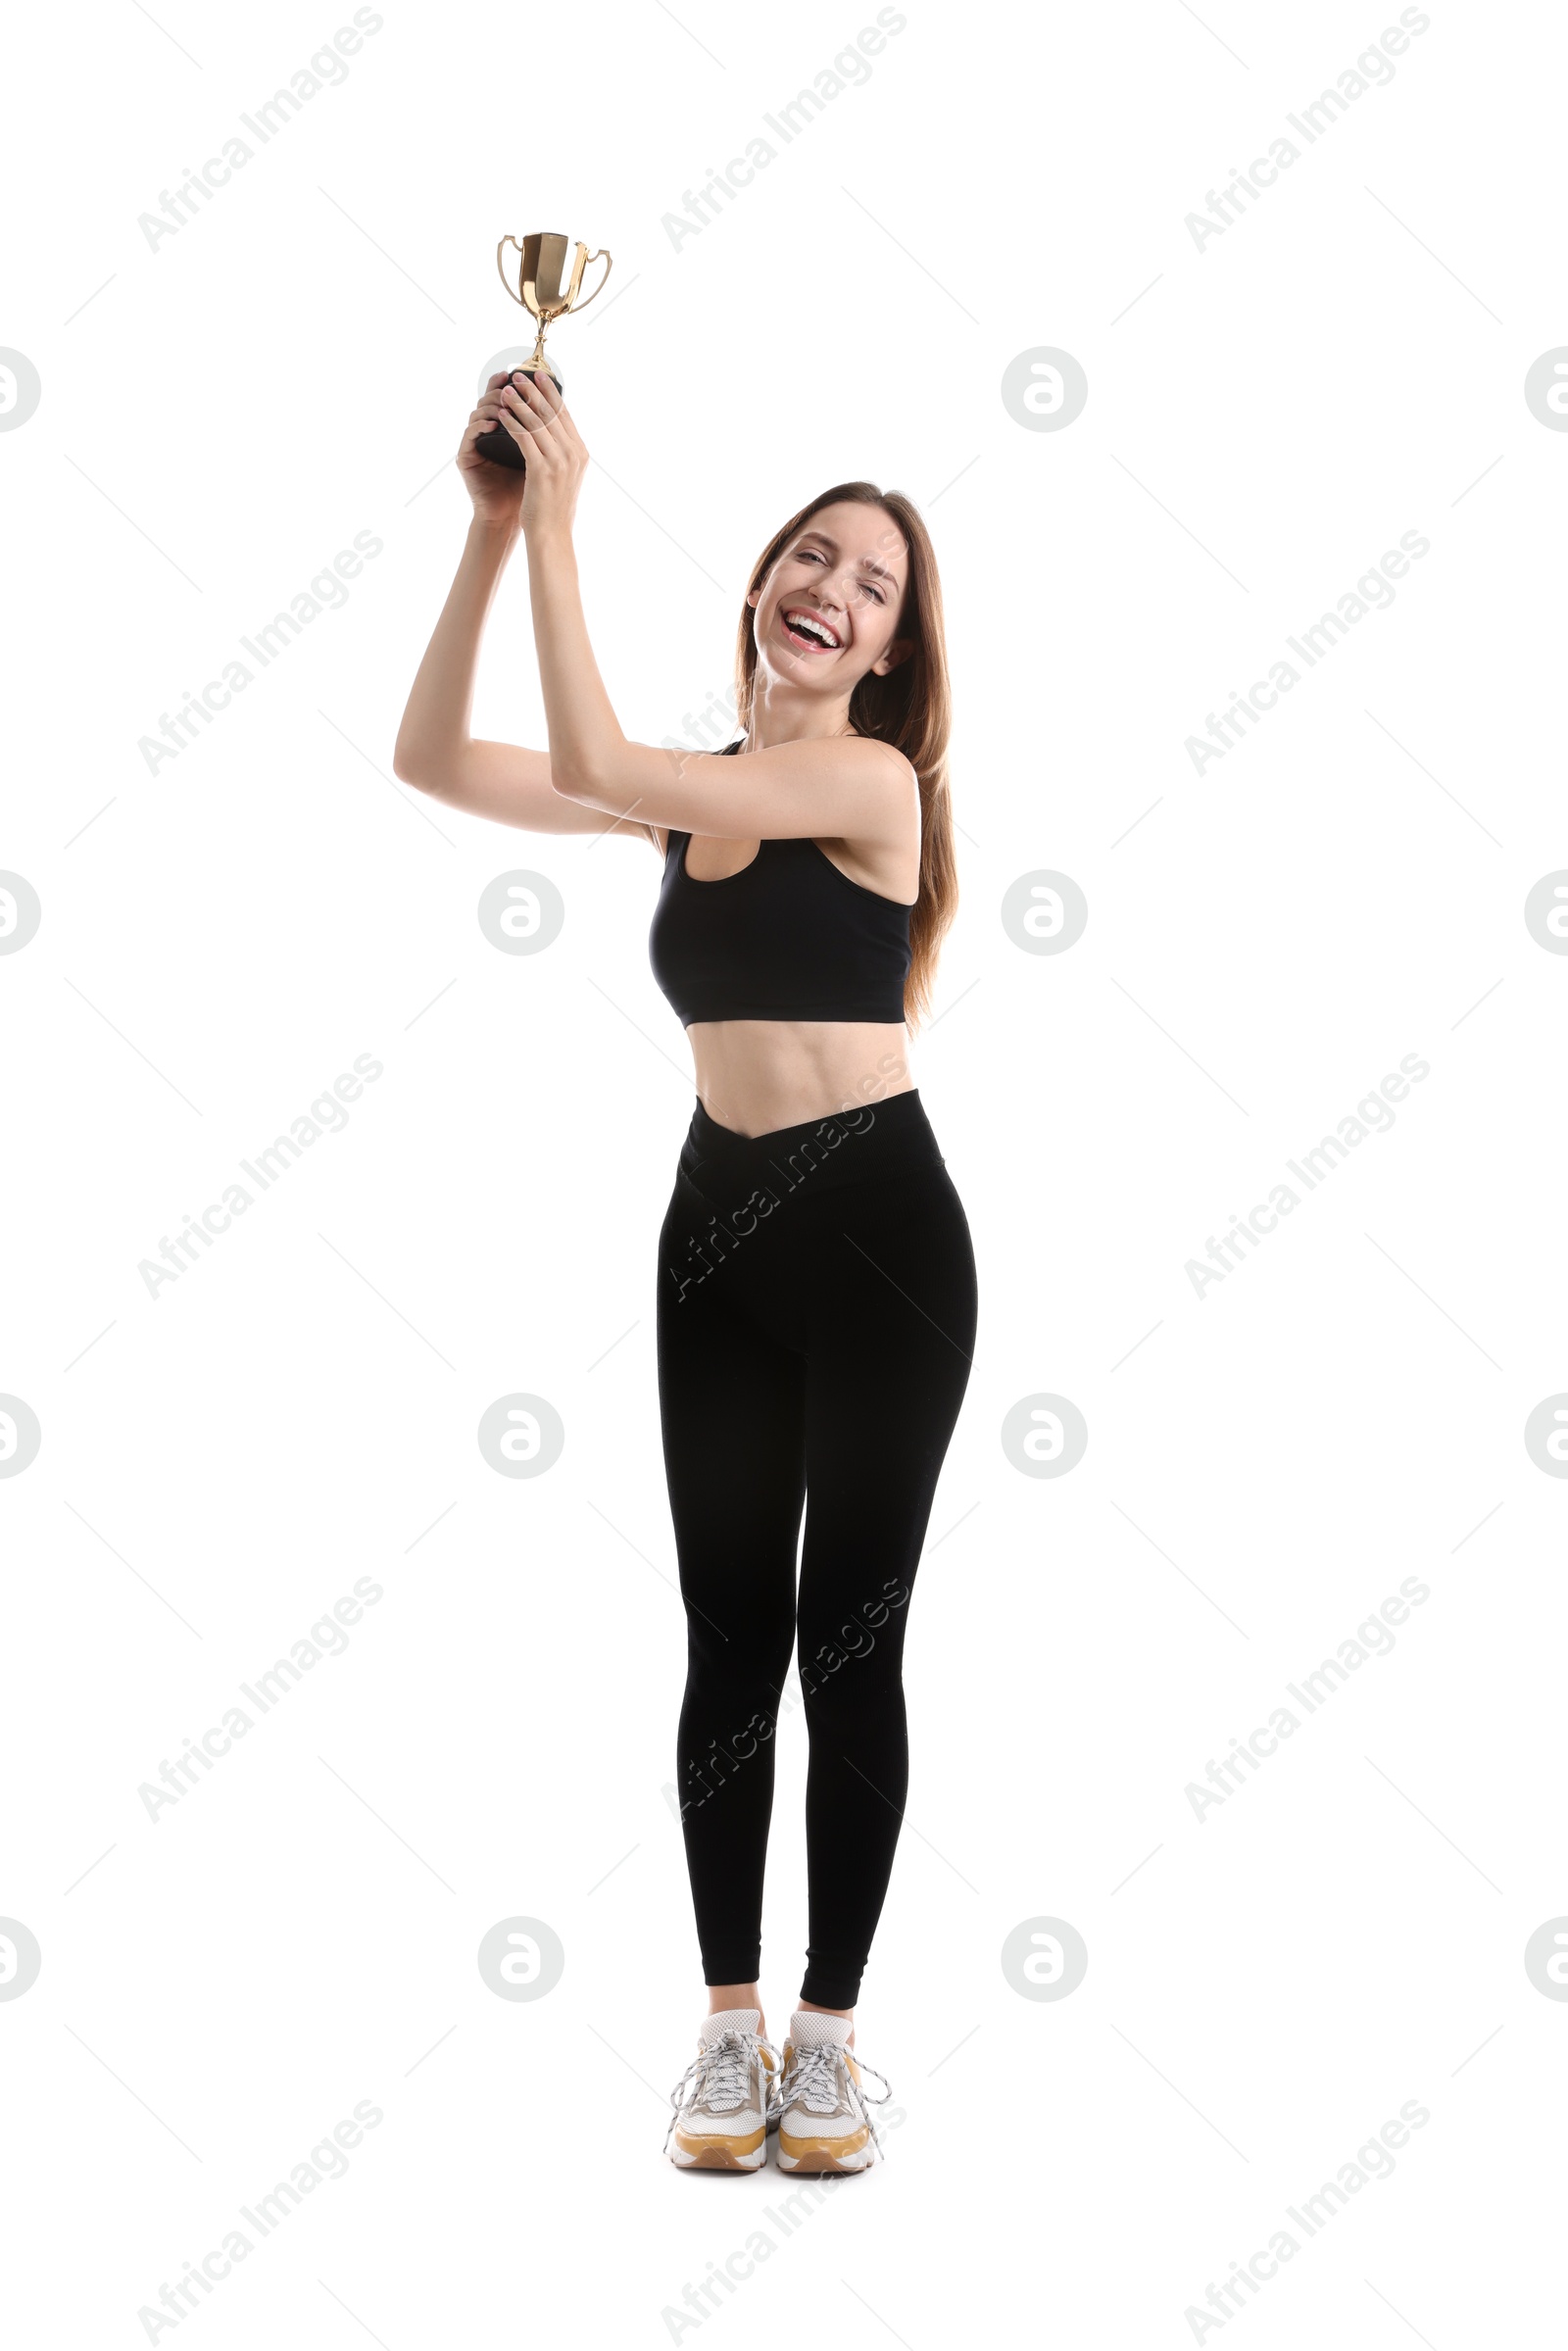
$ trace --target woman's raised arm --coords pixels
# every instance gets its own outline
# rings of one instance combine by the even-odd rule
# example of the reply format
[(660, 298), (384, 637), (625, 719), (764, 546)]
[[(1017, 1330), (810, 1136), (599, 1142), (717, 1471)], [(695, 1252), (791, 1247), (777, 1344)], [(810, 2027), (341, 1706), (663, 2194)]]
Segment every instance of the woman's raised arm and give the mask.
[[(472, 737), (469, 730), (479, 645), (497, 587), (518, 537), (524, 476), (480, 458), (473, 443), (498, 420), (498, 390), (508, 379), (498, 374), (471, 415), (456, 459), (475, 508), (459, 566), (411, 690), (393, 753), (393, 771), (402, 781), (467, 812), (539, 833), (599, 833), (614, 825), (611, 815), (564, 798), (554, 789), (549, 753)], [(651, 833), (640, 821), (617, 828), (646, 839)]]
[(548, 728), (553, 788), (564, 804), (643, 828), (669, 828), (733, 838), (829, 836), (874, 852), (901, 849), (919, 838), (919, 782), (911, 763), (892, 746), (869, 739), (837, 737), (789, 741), (737, 759), (631, 743), (620, 728), (594, 658), (581, 603), (572, 534), (575, 504), (589, 455), (558, 391), (547, 375), (541, 383), (502, 384), (497, 402), (502, 425), (528, 454), (521, 529), (527, 546), (535, 643)]

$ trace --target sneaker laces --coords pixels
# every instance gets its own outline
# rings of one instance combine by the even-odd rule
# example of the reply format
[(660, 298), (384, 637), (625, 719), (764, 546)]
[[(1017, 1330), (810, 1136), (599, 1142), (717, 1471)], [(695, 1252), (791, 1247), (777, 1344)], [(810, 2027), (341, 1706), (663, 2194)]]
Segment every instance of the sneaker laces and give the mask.
[(842, 2044), (823, 2041), (796, 2051), (787, 2076), (776, 2092), (776, 2113), (781, 2116), (788, 2106), (797, 2105), (808, 2113), (826, 2116), (837, 2109), (841, 2096), (839, 2061), (853, 2056), (860, 2075), (871, 2074), (884, 2084), (881, 2097), (871, 2096), (845, 2064), (842, 2075), (852, 2109), (868, 2126), (879, 2153), (885, 2157), (885, 2143), (876, 2119), (869, 2111), (870, 2105), (883, 2106), (891, 2100), (892, 2092), (886, 2077)]
[[(714, 2113), (726, 2114), (740, 2111), (748, 2093), (752, 2068), (763, 2050), (775, 2061), (768, 2080), (776, 2079), (779, 2053), (765, 2037), (733, 2028), (703, 2046), (670, 2094), (672, 2112), (664, 2144), (666, 2150), (678, 2115), (689, 2103), (702, 2103)], [(764, 2086), (763, 2110), (765, 2119), (767, 2093)]]

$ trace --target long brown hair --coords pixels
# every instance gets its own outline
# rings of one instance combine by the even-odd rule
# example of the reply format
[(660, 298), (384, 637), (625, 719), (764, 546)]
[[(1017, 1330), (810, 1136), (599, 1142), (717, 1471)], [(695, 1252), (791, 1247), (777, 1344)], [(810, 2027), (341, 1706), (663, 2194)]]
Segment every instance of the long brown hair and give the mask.
[[(885, 676), (864, 675), (852, 692), (849, 716), (858, 733), (890, 743), (911, 762), (919, 782), (921, 840), (918, 898), (910, 913), (911, 963), (905, 991), (905, 1015), (912, 1028), (928, 1011), (939, 948), (955, 916), (958, 898), (948, 772), (951, 704), (940, 583), (934, 550), (923, 520), (908, 497), (862, 480), (838, 484), (815, 497), (774, 534), (753, 567), (747, 594), (760, 589), (790, 541), (822, 510), (840, 502), (875, 506), (887, 513), (904, 534), (909, 553), (908, 580), (896, 635), (913, 639), (913, 651)], [(753, 607), (743, 604), (736, 658), (736, 703), (739, 725), (750, 730), (757, 657)]]

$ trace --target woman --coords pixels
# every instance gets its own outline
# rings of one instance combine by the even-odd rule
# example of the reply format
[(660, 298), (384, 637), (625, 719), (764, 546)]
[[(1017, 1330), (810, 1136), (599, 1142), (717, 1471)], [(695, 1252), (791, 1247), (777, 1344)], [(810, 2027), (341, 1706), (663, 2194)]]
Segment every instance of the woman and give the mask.
[[(465, 432), (457, 461), (475, 508), (462, 562), (410, 695), (393, 760), (398, 777), (468, 811), (542, 833), (618, 833), (652, 843), (664, 867), (650, 942), (656, 976), (690, 1035), (698, 1096), (662, 1235), (657, 1351), (664, 1455), (688, 1634), (688, 1673), (677, 1745), (683, 1830), (709, 2001), (696, 2060), (673, 2096), (672, 2160), (687, 2167), (758, 2169), (776, 2126), (780, 2168), (817, 2173), (867, 2169), (878, 2142), (853, 2052), (855, 2001), (889, 1880), (907, 1783), (902, 1635), (935, 1487), (968, 1378), (977, 1310), (968, 1226), (908, 1071), (906, 1019), (921, 1015), (956, 895), (946, 775), (948, 693), (937, 570), (925, 528), (907, 500), (854, 482), (824, 493), (773, 537), (755, 567), (742, 613), (738, 658), (739, 739), (722, 755), (673, 753), (625, 740), (600, 678), (584, 622), (570, 532), (587, 453), (553, 382), (493, 376)], [(808, 1743), (808, 1967), (781, 2058), (766, 2036), (757, 1976), (775, 1728), (797, 1628)], [(468, 726), (479, 635), (518, 531), (525, 542), (549, 752), (471, 739)], [(486, 462), (473, 444), (499, 422), (526, 454), (526, 475)]]

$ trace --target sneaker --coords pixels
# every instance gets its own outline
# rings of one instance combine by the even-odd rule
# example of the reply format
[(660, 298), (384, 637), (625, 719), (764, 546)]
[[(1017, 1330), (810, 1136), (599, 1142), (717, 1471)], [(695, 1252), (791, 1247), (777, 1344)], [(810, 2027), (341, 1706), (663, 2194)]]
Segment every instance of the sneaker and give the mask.
[(672, 2117), (664, 2145), (677, 2167), (754, 2171), (765, 2163), (767, 2121), (778, 2072), (778, 2052), (760, 2034), (760, 2013), (756, 2009), (733, 2009), (709, 2015), (702, 2021), (698, 2055), (671, 2094)]
[[(852, 2173), (869, 2169), (882, 2147), (863, 2088), (861, 2064), (847, 2046), (852, 2024), (846, 2019), (797, 2010), (783, 2053), (783, 2073), (776, 2099), (778, 2136), (776, 2154), (779, 2170), (818, 2175)], [(892, 2093), (884, 2077), (869, 2067), (862, 2069), (883, 2082), (883, 2096), (868, 2103), (886, 2104)]]

